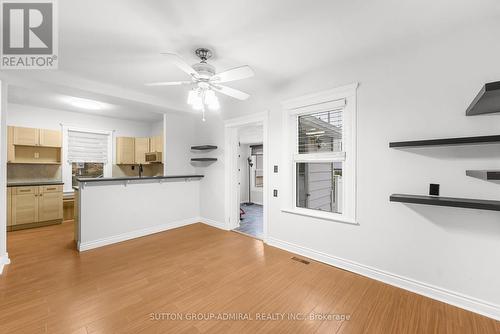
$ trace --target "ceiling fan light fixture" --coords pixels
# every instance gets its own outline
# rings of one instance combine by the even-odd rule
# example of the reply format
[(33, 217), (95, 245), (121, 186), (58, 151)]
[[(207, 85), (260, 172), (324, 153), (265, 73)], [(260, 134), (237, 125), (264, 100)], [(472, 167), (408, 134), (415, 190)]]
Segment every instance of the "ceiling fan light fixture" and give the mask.
[(191, 89), (188, 94), (187, 103), (190, 105), (194, 105), (195, 100), (198, 98), (198, 93), (195, 89)]

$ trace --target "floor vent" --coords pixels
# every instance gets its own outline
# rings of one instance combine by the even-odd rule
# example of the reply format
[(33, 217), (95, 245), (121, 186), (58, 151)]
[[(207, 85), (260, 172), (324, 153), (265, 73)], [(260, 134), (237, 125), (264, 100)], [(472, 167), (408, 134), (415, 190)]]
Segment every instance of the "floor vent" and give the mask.
[(306, 260), (296, 257), (292, 257), (291, 259), (295, 261), (299, 262), (303, 264), (310, 264), (310, 262)]

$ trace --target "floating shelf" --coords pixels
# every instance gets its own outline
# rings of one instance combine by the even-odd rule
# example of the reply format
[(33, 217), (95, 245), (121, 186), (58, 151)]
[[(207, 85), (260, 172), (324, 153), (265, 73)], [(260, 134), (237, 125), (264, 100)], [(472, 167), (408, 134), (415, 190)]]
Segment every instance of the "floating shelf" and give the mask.
[(218, 148), (217, 146), (211, 145), (201, 145), (199, 146), (191, 146), (191, 150), (213, 150)]
[(474, 209), (485, 210), (500, 211), (500, 201), (488, 200), (475, 199), (459, 198), (443, 197), (427, 196), (413, 195), (401, 194), (394, 194), (390, 196), (390, 202), (396, 202), (418, 204), (438, 206), (455, 207)]
[(500, 143), (500, 135), (491, 135), (489, 136), (461, 137), (455, 138), (436, 139), (426, 140), (407, 141), (395, 142), (390, 142), (389, 145), (390, 148), (413, 147), (441, 146), (471, 145), (484, 144), (489, 144)]
[(500, 180), (500, 170), (467, 170), (466, 173), (467, 176), (473, 177), (485, 180)]
[(212, 162), (217, 161), (217, 158), (191, 158), (191, 161), (194, 162)]
[(485, 84), (467, 109), (466, 112), (466, 116), (471, 116), (483, 114), (494, 113), (500, 112), (500, 81)]

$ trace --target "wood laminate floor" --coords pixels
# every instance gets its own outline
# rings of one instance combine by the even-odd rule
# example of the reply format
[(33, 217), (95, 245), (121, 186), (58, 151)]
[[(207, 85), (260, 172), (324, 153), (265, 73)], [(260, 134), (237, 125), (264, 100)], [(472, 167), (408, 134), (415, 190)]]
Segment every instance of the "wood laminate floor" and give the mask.
[[(265, 245), (260, 241), (232, 232), (227, 232), (201, 224), (197, 224), (81, 253), (76, 252), (72, 239), (72, 222), (59, 225), (8, 233), (8, 249), (12, 263), (4, 268), (4, 275), (0, 276), (0, 333), (264, 333), (482, 333), (500, 333), (500, 322), (381, 283), (343, 270), (312, 261), (308, 265), (290, 259), (293, 254)], [(194, 317), (226, 317), (230, 316), (253, 320), (185, 320)], [(310, 319), (308, 315), (313, 314), (324, 319)], [(350, 320), (338, 320), (343, 316)]]

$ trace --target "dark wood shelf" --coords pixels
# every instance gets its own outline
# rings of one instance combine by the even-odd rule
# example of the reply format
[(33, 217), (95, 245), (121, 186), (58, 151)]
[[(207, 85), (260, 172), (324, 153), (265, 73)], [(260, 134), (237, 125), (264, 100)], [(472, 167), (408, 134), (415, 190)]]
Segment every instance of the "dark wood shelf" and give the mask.
[(467, 170), (466, 173), (467, 176), (473, 177), (485, 180), (500, 180), (500, 170)]
[(500, 211), (500, 201), (490, 200), (473, 199), (461, 198), (441, 197), (429, 196), (411, 195), (405, 194), (394, 194), (390, 196), (390, 202), (396, 202), (416, 204), (439, 206), (464, 208), (484, 210)]
[(454, 138), (435, 139), (427, 140), (406, 141), (394, 142), (390, 142), (389, 145), (390, 148), (416, 147), (439, 146), (446, 146), (467, 145), (490, 144), (500, 143), (500, 135), (490, 135), (488, 136), (462, 137)]
[(496, 82), (491, 82), (485, 84), (469, 106), (466, 111), (466, 116), (471, 116), (492, 113), (496, 113), (500, 112), (500, 81)]
[(211, 145), (201, 145), (199, 146), (191, 146), (191, 150), (214, 150), (218, 148), (217, 146)]
[(191, 161), (194, 162), (212, 162), (217, 161), (217, 158), (191, 158)]

